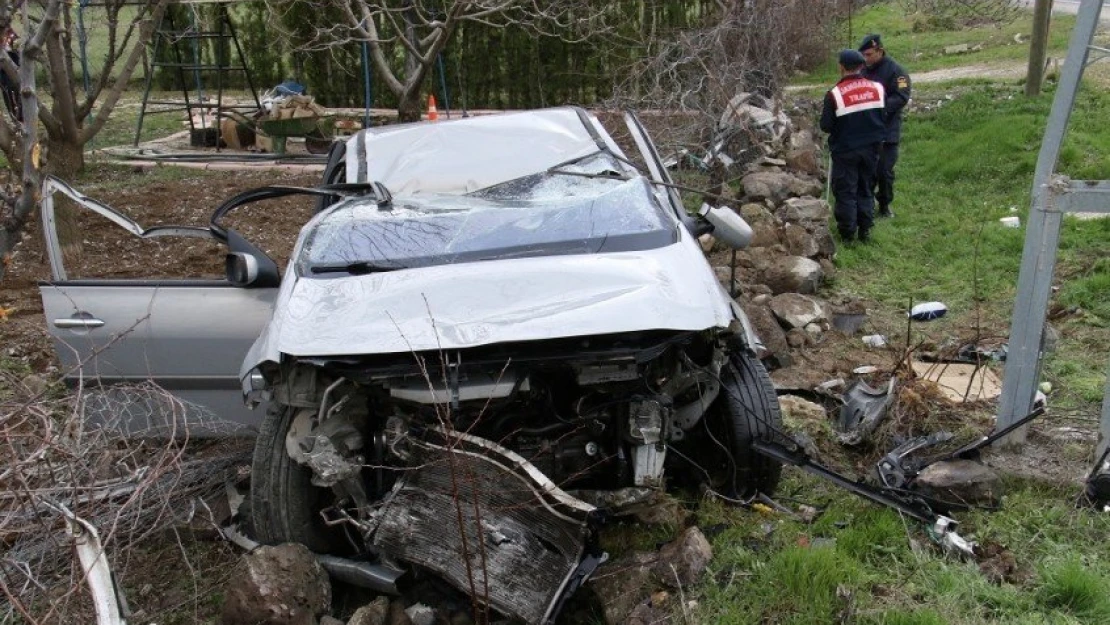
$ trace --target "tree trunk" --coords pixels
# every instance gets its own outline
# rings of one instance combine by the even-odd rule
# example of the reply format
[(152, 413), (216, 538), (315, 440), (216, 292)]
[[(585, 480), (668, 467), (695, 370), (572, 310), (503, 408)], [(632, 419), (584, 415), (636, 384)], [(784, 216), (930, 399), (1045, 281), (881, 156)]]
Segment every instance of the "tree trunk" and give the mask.
[[(83, 247), (79, 218), (79, 207), (67, 197), (55, 195), (56, 227), (66, 264), (72, 266), (80, 261)], [(45, 163), (45, 171), (49, 174), (71, 183), (79, 172), (84, 168), (84, 156), (83, 147), (63, 138), (47, 137)]]
[(422, 120), (422, 104), (420, 96), (421, 92), (419, 88), (414, 88), (399, 95), (398, 110), (398, 115), (400, 123), (411, 122), (416, 122)]
[(84, 169), (85, 164), (83, 146), (64, 138), (47, 137), (44, 167), (47, 173), (71, 183), (78, 173)]
[(1044, 71), (1046, 60), (1052, 4), (1052, 0), (1036, 0), (1034, 7), (1033, 25), (1025, 91), (1026, 95), (1032, 97), (1040, 94), (1044, 78)]

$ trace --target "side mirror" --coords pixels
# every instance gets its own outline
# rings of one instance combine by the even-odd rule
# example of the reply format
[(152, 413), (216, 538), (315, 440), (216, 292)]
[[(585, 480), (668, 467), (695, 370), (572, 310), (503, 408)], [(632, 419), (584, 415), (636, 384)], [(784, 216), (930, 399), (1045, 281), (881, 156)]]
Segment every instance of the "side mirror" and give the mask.
[(753, 237), (753, 231), (749, 224), (739, 215), (729, 208), (725, 207), (714, 207), (704, 202), (697, 213), (713, 226), (713, 235), (735, 249), (743, 249), (749, 245)]
[(225, 258), (225, 271), (228, 282), (237, 287), (244, 288), (272, 288), (280, 285), (280, 276), (276, 263), (234, 231), (229, 229), (227, 233), (227, 242), (229, 250)]

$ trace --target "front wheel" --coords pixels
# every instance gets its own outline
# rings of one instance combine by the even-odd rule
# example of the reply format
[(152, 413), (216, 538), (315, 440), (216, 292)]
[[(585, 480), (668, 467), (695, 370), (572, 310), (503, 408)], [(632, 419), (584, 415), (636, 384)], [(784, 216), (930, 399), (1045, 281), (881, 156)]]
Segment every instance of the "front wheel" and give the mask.
[(254, 450), (251, 474), (250, 503), (250, 521), (256, 540), (264, 544), (301, 543), (316, 553), (336, 553), (343, 549), (345, 542), (340, 529), (326, 525), (320, 512), (335, 503), (332, 490), (315, 486), (311, 482), (312, 470), (295, 462), (286, 451), (286, 437), (299, 409), (273, 403), (268, 409), (259, 431)]
[(781, 477), (782, 464), (755, 451), (751, 443), (756, 440), (770, 440), (782, 430), (782, 419), (777, 394), (763, 363), (747, 352), (731, 355), (720, 376), (721, 387), (718, 397), (706, 412), (700, 424), (694, 427), (688, 440), (696, 445), (696, 457), (704, 460), (704, 469), (709, 475), (711, 487), (729, 498), (746, 499), (758, 492), (770, 495), (775, 492)]

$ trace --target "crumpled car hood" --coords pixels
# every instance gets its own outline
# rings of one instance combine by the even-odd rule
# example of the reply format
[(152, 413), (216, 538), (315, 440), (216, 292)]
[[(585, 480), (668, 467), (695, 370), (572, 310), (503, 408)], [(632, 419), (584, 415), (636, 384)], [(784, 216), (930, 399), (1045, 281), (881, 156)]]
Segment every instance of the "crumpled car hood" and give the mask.
[(297, 356), (355, 355), (466, 348), (488, 344), (658, 329), (693, 330), (727, 326), (732, 318), (730, 305), (696, 243), (686, 236), (677, 244), (649, 251), (497, 260), (328, 279), (300, 278), (279, 296), (273, 320), (259, 340), (245, 367), (276, 358), (281, 354)]

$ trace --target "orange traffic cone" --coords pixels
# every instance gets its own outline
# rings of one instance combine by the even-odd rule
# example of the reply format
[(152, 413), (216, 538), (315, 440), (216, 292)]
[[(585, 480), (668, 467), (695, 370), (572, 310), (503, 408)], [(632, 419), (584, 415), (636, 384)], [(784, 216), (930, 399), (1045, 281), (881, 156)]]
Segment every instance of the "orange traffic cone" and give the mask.
[(427, 116), (427, 121), (438, 121), (438, 113), (436, 105), (436, 101), (434, 95), (430, 94), (428, 99)]

